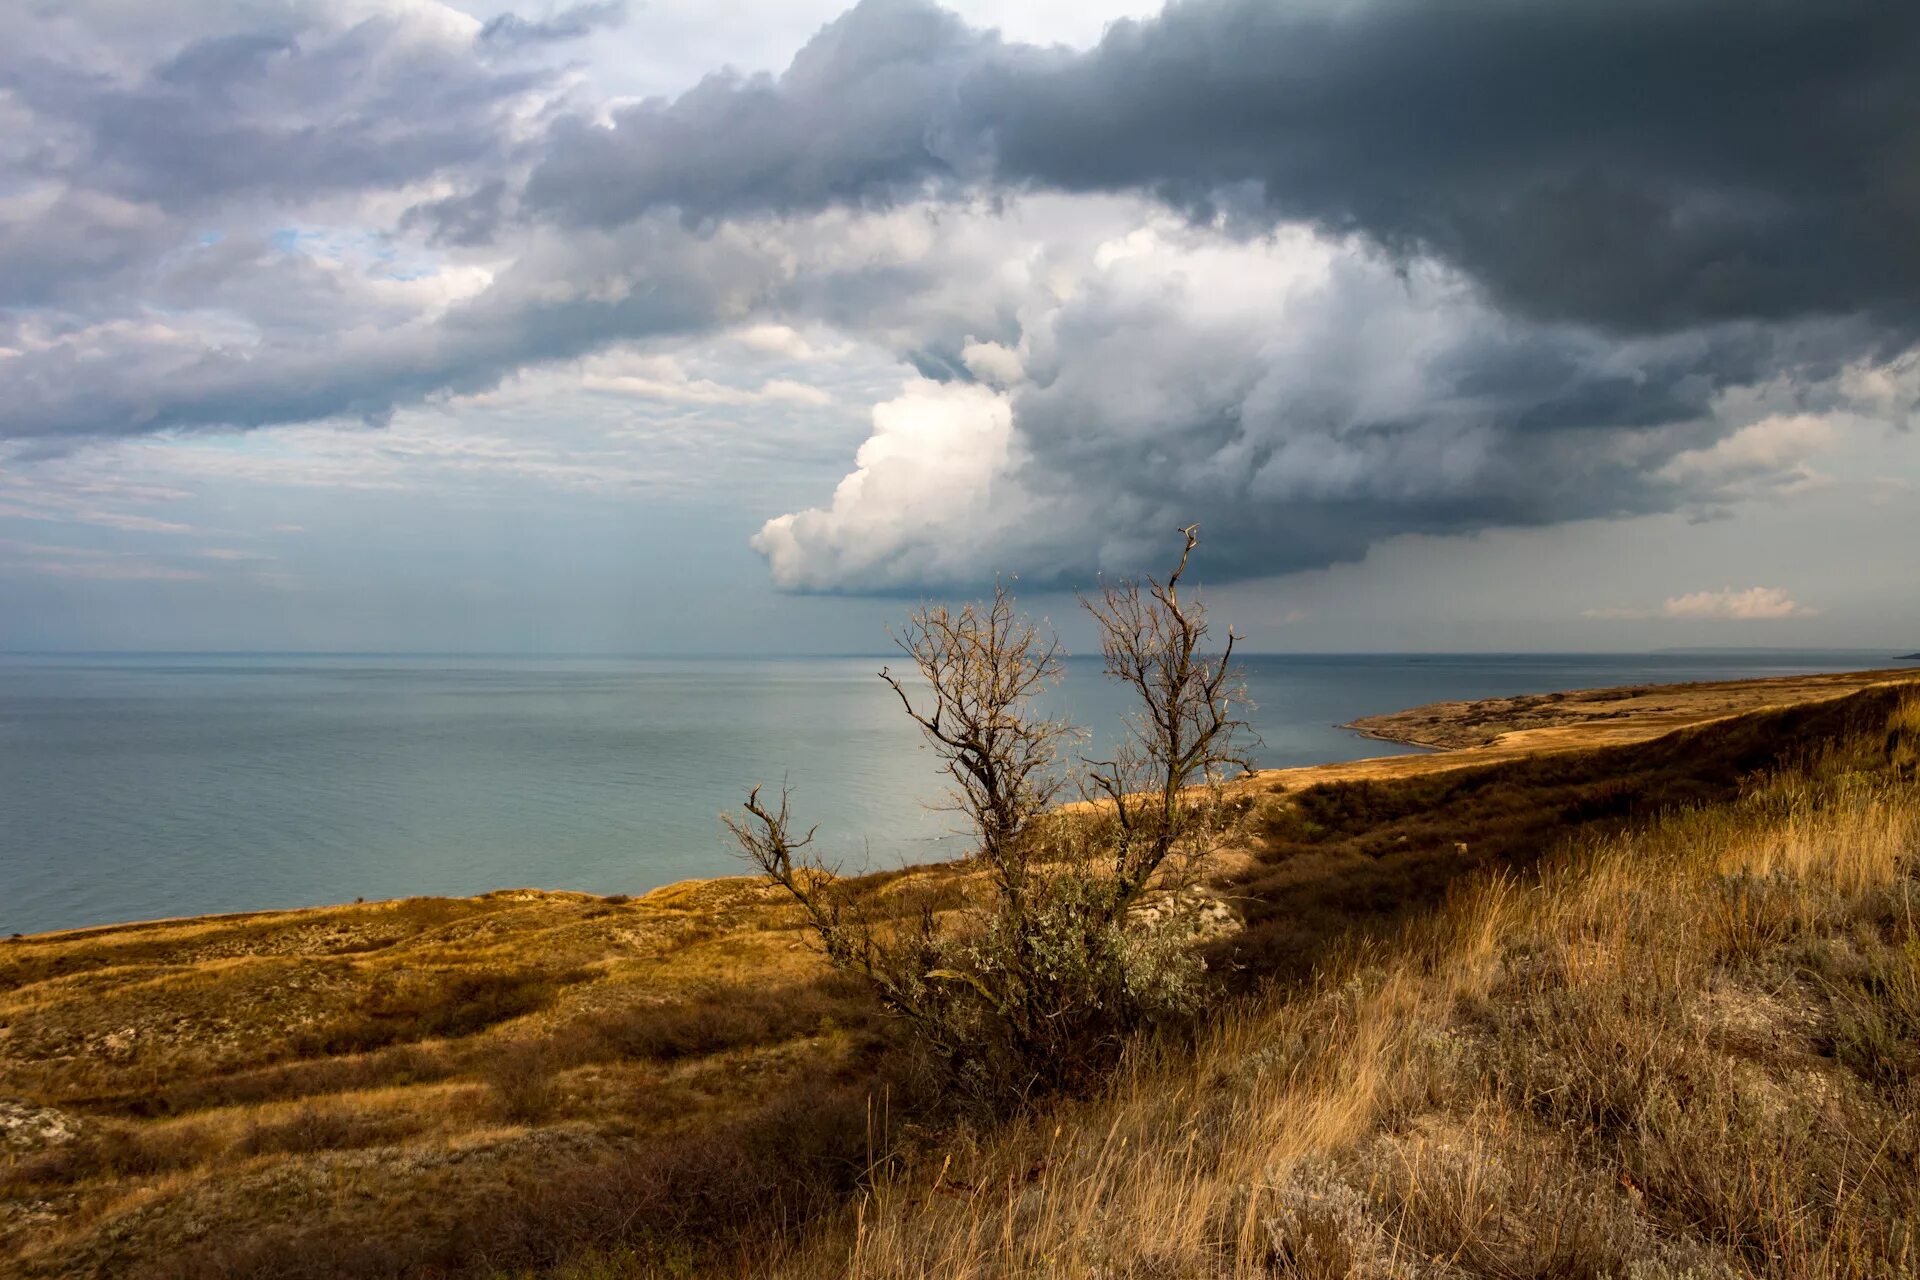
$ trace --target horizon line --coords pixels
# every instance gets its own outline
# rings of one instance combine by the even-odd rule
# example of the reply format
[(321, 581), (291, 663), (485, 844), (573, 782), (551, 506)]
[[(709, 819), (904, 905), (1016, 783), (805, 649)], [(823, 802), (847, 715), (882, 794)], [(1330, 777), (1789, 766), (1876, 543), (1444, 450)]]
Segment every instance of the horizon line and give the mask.
[[(898, 651), (889, 650), (685, 652), (681, 651), (581, 650), (334, 649), (0, 649), (0, 657), (291, 657), (550, 659), (738, 660), (898, 658)], [(1908, 660), (1911, 655), (1897, 646), (1729, 646), (1698, 645), (1605, 649), (1343, 649), (1235, 650), (1239, 657), (1497, 657), (1570, 657), (1810, 654), (1853, 655), (1885, 655), (1890, 661)], [(1098, 658), (1097, 651), (1065, 657)]]

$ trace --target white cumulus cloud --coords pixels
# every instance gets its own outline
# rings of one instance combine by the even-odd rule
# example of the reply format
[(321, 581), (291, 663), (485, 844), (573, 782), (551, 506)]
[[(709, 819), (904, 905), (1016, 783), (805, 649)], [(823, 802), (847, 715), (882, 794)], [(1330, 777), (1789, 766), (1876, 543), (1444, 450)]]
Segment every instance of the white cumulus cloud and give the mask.
[(1667, 598), (1657, 609), (1624, 607), (1598, 608), (1584, 611), (1583, 616), (1598, 619), (1644, 619), (1729, 620), (1733, 621), (1774, 620), (1809, 616), (1818, 611), (1796, 603), (1785, 588), (1757, 586), (1744, 589), (1701, 590)]
[[(905, 384), (900, 395), (873, 408), (873, 433), (858, 449), (854, 470), (839, 482), (829, 506), (779, 516), (766, 522), (751, 544), (767, 558), (774, 581), (785, 589), (830, 589), (849, 580), (895, 588), (977, 572), (983, 544), (999, 540), (1026, 499), (1011, 476), (1016, 462), (1011, 402), (1002, 394), (984, 386), (915, 379)], [(990, 508), (997, 518), (989, 522), (981, 516)]]
[(1775, 619), (1803, 616), (1813, 611), (1797, 604), (1783, 588), (1757, 586), (1743, 590), (1700, 591), (1668, 599), (1661, 610), (1663, 616), (1674, 618), (1699, 618), (1736, 620)]

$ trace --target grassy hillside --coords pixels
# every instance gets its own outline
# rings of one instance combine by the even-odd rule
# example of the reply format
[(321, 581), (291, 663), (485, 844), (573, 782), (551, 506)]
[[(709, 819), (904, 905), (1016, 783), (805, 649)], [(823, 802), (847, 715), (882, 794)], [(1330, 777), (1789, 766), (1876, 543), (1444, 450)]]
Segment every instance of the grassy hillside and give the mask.
[[(1628, 745), (1504, 758), (1465, 753), (1366, 771), (1266, 775), (1246, 785), (1246, 838), (1218, 861), (1211, 887), (1240, 925), (1210, 946), (1220, 998), (1192, 1036), (1142, 1049), (1110, 1095), (984, 1132), (956, 1128), (861, 989), (825, 974), (790, 910), (744, 879), (683, 885), (633, 901), (528, 892), (118, 927), (0, 942), (0, 1271), (26, 1275), (682, 1274), (695, 1270), (886, 1275), (1515, 1275), (1698, 1274), (1875, 1275), (1912, 1267), (1915, 1081), (1914, 789), (1887, 760), (1900, 691), (1882, 687), (1818, 704), (1759, 712)], [(964, 901), (972, 872), (962, 863), (861, 881), (880, 903), (927, 882)]]
[(1870, 684), (1912, 678), (1912, 672), (1898, 668), (1660, 685), (1647, 685), (1486, 698), (1469, 702), (1442, 702), (1359, 719), (1346, 727), (1383, 739), (1440, 748), (1484, 747), (1500, 744), (1525, 748), (1608, 745), (1642, 740), (1717, 717), (1844, 696)]
[[(1230, 1008), (1196, 1045), (1143, 1050), (1107, 1097), (1032, 1118), (875, 1186), (859, 1212), (786, 1268), (794, 1276), (1690, 1276), (1890, 1277), (1920, 1274), (1920, 790), (1888, 768), (1888, 713), (1907, 740), (1920, 731), (1920, 704), (1867, 697), (1817, 717), (1830, 736), (1721, 797), (1561, 849), (1536, 876), (1488, 873), (1455, 887), (1438, 909), (1324, 955), (1309, 984)], [(1794, 730), (1794, 718), (1773, 716), (1682, 736), (1663, 750), (1672, 765), (1740, 739), (1733, 762)], [(1403, 810), (1415, 796), (1372, 797)]]
[(847, 1169), (865, 1147), (864, 1110), (875, 1067), (875, 1011), (863, 990), (827, 976), (778, 908), (746, 880), (686, 885), (635, 901), (522, 891), (472, 900), (419, 900), (88, 931), (0, 943), (0, 1255), (3, 1272), (31, 1275), (379, 1275), (419, 1269), (484, 1274), (494, 1259), (524, 1264), (630, 1232), (713, 1234), (737, 1219), (736, 1201), (776, 1177), (793, 1212), (821, 1210), (853, 1184)]

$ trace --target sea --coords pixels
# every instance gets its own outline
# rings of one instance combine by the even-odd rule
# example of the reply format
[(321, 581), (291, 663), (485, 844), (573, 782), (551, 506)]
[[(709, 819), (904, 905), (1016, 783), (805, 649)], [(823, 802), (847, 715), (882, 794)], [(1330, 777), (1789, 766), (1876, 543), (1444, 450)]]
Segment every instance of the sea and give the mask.
[[(741, 871), (718, 817), (757, 783), (791, 786), (796, 818), (819, 829), (817, 848), (847, 869), (878, 868), (958, 856), (968, 847), (944, 798), (939, 766), (876, 673), (884, 658), (695, 658), (112, 654), (0, 656), (0, 936), (133, 920), (522, 887), (636, 894), (677, 880)], [(1648, 654), (1280, 655), (1244, 659), (1256, 762), (1280, 768), (1411, 751), (1337, 727), (1355, 718), (1435, 701), (1641, 683), (1723, 679), (1895, 665), (1892, 652), (1686, 652)], [(1073, 659), (1044, 707), (1089, 729), (1081, 751), (1094, 756), (1112, 742), (1126, 703), (1092, 660)]]

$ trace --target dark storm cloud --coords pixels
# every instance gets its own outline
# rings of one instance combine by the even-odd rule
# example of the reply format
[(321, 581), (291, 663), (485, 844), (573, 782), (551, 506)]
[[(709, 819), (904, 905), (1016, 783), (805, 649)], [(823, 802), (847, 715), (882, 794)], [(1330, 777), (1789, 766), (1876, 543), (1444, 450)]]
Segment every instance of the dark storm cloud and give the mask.
[[(1612, 362), (1590, 335), (1562, 326), (1510, 329), (1480, 315), (1449, 318), (1450, 335), (1439, 350), (1418, 355), (1364, 339), (1283, 350), (1275, 333), (1257, 351), (1203, 325), (1162, 326), (1159, 341), (1145, 341), (1130, 320), (1090, 326), (1012, 401), (1028, 455), (1017, 474), (1048, 501), (1066, 501), (1081, 484), (1103, 495), (1104, 511), (1089, 512), (1092, 555), (1065, 545), (1049, 576), (1071, 585), (1097, 569), (1133, 572), (1162, 552), (1152, 536), (1195, 518), (1208, 523), (1208, 575), (1226, 581), (1356, 561), (1383, 539), (1408, 534), (1452, 535), (1671, 511), (1707, 502), (1722, 477), (1700, 474), (1680, 483), (1664, 474), (1672, 459), (1710, 445), (1737, 427), (1714, 417), (1716, 388), (1765, 376), (1805, 376), (1824, 367), (1831, 349), (1858, 339), (1818, 325), (1788, 334), (1735, 325), (1706, 340), (1659, 340)], [(1131, 429), (1112, 430), (1159, 384), (1192, 387), (1190, 402)], [(1374, 404), (1350, 385), (1352, 379), (1391, 380), (1409, 362), (1418, 368), (1418, 395)]]
[(821, 30), (781, 76), (716, 73), (675, 100), (651, 100), (616, 112), (611, 130), (579, 118), (559, 123), (526, 194), (529, 208), (573, 225), (617, 225), (657, 206), (672, 206), (695, 220), (767, 212), (808, 212), (841, 202), (882, 201), (952, 180), (979, 168), (977, 127), (957, 115), (956, 88), (993, 59), (1026, 56), (931, 4), (868, 1)]
[[(1669, 0), (1356, 0), (1313, 4), (1190, 0), (1080, 52), (1011, 44), (918, 0), (867, 0), (819, 33), (780, 76), (716, 74), (681, 96), (600, 110), (562, 102), (533, 52), (619, 18), (612, 4), (478, 25), (427, 4), (349, 21), (326, 0), (227, 11), (228, 29), (132, 33), (128, 10), (74, 5), (102, 49), (37, 36), (69, 9), (0, 17), (0, 437), (44, 441), (351, 418), (381, 423), (399, 406), (492, 387), (518, 370), (660, 335), (706, 332), (767, 317), (824, 324), (884, 346), (935, 380), (903, 397), (830, 505), (776, 520), (759, 541), (784, 587), (879, 592), (978, 582), (1003, 569), (1054, 582), (1138, 564), (1175, 524), (1203, 517), (1216, 576), (1257, 575), (1354, 558), (1385, 537), (1699, 508), (1731, 492), (1709, 451), (1753, 419), (1721, 412), (1728, 390), (1775, 385), (1793, 410), (1820, 411), (1844, 368), (1911, 348), (1920, 306), (1920, 6)], [(1136, 254), (1127, 245), (1145, 220), (1176, 227)]]
[(499, 47), (524, 47), (580, 39), (599, 29), (618, 25), (626, 20), (627, 0), (595, 0), (566, 8), (545, 19), (530, 20), (509, 12), (490, 19), (482, 29), (478, 38), (483, 44)]
[(1872, 307), (1909, 311), (1920, 292), (1920, 244), (1910, 231), (1920, 213), (1920, 7), (1859, 0), (1807, 5), (1720, 0), (1631, 0), (1543, 5), (1495, 1), (1441, 5), (1404, 0), (1324, 10), (1248, 3), (1177, 4), (1159, 22), (1120, 25), (1094, 54), (1038, 76), (992, 67), (966, 91), (995, 136), (1000, 177), (1078, 189), (1146, 185), (1188, 204), (1237, 179), (1258, 181), (1274, 214), (1364, 231), (1392, 247), (1432, 251), (1464, 267), (1497, 295), (1530, 311), (1637, 328)]
[(1264, 0), (1186, 0), (1152, 21), (1118, 23), (1096, 49), (1079, 56), (1004, 44), (917, 0), (866, 0), (806, 48), (783, 77), (713, 78), (680, 98), (624, 109), (609, 130), (578, 123), (561, 129), (530, 187), (531, 203), (561, 219), (607, 225), (666, 204), (697, 218), (898, 198), (925, 190), (974, 184), (1081, 191), (1146, 190), (1203, 217), (1251, 183), (1268, 216), (1364, 233), (1399, 253), (1434, 253), (1462, 267), (1511, 307), (1635, 330), (1871, 308), (1912, 316), (1920, 271), (1920, 6), (1861, 0), (1800, 4), (1718, 0), (1573, 0), (1569, 3), (1400, 0), (1275, 5)]
[[(1443, 269), (1401, 270), (1383, 254), (1302, 241), (1221, 251), (1192, 236), (1083, 272), (1061, 296), (1023, 309), (1019, 353), (962, 352), (961, 361), (1001, 382), (1008, 433), (993, 430), (990, 402), (967, 390), (917, 392), (880, 416), (857, 473), (824, 506), (775, 519), (757, 541), (780, 584), (794, 590), (866, 593), (968, 588), (1008, 571), (1033, 584), (1084, 585), (1096, 571), (1133, 572), (1158, 561), (1166, 531), (1197, 518), (1208, 528), (1207, 574), (1219, 580), (1263, 576), (1359, 559), (1380, 540), (1409, 533), (1444, 535), (1714, 507), (1739, 486), (1767, 488), (1804, 476), (1802, 455), (1788, 451), (1747, 468), (1711, 455), (1714, 446), (1764, 417), (1764, 411), (1726, 413), (1725, 389), (1776, 382), (1797, 412), (1820, 412), (1842, 402), (1835, 378), (1877, 335), (1864, 319), (1728, 324), (1626, 340), (1567, 322), (1515, 322)], [(992, 455), (996, 465), (956, 470), (952, 459)]]

